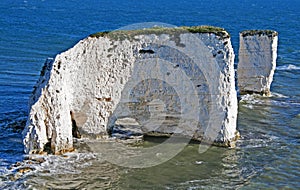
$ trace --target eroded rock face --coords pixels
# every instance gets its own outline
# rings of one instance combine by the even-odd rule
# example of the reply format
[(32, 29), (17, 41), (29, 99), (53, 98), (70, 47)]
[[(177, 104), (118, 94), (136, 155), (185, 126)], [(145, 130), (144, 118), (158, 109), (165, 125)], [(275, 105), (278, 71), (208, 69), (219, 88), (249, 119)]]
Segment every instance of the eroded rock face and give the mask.
[(258, 93), (264, 95), (270, 95), (270, 87), (273, 80), (273, 77), (276, 66), (277, 53), (278, 37), (278, 33), (274, 31), (266, 30), (251, 30), (249, 31), (244, 31), (240, 33), (239, 61), (238, 66), (238, 83), (239, 89), (241, 94), (250, 93)]
[(134, 129), (125, 134), (131, 135), (137, 133), (152, 135), (169, 135), (178, 134), (198, 140), (214, 141), (230, 147), (236, 137), (237, 101), (234, 79), (234, 55), (229, 36), (225, 31), (219, 29), (215, 31), (199, 30), (187, 30), (179, 29), (149, 29), (137, 31), (127, 31), (105, 34), (93, 35), (79, 42), (71, 49), (56, 56), (53, 62), (46, 63), (31, 98), (31, 108), (24, 134), (25, 153), (49, 151), (56, 154), (73, 149), (73, 137), (97, 138), (106, 137), (112, 135), (126, 125)]

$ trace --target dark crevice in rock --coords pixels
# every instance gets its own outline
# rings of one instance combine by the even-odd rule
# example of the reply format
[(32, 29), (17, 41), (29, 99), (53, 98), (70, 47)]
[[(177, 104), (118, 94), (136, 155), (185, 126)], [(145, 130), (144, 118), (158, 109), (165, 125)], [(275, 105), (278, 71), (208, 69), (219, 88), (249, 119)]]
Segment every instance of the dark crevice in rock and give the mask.
[(73, 112), (72, 111), (70, 112), (72, 124), (72, 133), (73, 137), (77, 138), (81, 138), (81, 135), (78, 129), (78, 127), (76, 121), (75, 121)]
[(62, 68), (61, 67), (61, 61), (59, 61), (58, 64), (58, 69)]
[(111, 102), (112, 100), (112, 98), (111, 97), (107, 97), (99, 98), (96, 97), (96, 98), (98, 101), (102, 101)]
[(143, 49), (139, 50), (139, 53), (145, 54), (146, 53), (152, 54), (156, 53), (152, 50), (150, 49), (148, 50)]
[(49, 154), (51, 154), (52, 153), (51, 148), (51, 139), (49, 139), (49, 140), (44, 146), (44, 150), (43, 148), (44, 152), (45, 152)]
[(179, 64), (177, 64), (173, 67), (176, 68), (180, 67), (179, 66)]

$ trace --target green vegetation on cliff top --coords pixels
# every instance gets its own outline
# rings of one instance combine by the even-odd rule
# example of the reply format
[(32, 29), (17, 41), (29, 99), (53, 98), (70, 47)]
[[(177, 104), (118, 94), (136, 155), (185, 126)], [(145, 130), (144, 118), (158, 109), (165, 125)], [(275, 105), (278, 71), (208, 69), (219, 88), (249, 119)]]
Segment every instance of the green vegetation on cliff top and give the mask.
[(259, 36), (263, 35), (267, 35), (269, 37), (274, 37), (278, 35), (279, 34), (275, 31), (271, 30), (244, 30), (246, 31), (242, 31), (240, 34), (242, 35), (242, 37), (250, 36), (259, 35)]
[(172, 28), (158, 27), (148, 28), (137, 30), (120, 30), (99, 32), (94, 34), (92, 34), (88, 37), (97, 37), (95, 38), (102, 37), (107, 37), (115, 39), (115, 38), (119, 39), (130, 38), (134, 36), (141, 35), (154, 34), (158, 35), (163, 34), (168, 34), (172, 35), (184, 33), (212, 33), (223, 38), (227, 38), (231, 36), (222, 28), (210, 26), (194, 26), (186, 27), (188, 26), (183, 26), (181, 27)]

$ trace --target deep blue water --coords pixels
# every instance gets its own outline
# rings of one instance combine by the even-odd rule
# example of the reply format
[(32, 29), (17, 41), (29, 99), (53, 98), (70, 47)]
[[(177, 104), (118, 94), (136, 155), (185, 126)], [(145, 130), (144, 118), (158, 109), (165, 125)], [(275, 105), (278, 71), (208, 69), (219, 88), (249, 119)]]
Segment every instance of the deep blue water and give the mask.
[[(233, 46), (237, 55), (238, 51), (238, 35), (240, 31), (248, 29), (272, 29), (278, 31), (279, 37), (277, 68), (271, 90), (274, 94), (272, 98), (252, 97), (244, 97), (244, 101), (239, 104), (240, 110), (238, 125), (243, 137), (236, 151), (242, 155), (239, 162), (241, 171), (245, 168), (252, 168), (254, 172), (253, 176), (242, 187), (248, 188), (271, 187), (282, 187), (300, 188), (300, 163), (299, 159), (300, 149), (300, 32), (300, 0), (227, 0), (202, 0), (196, 1), (178, 0), (163, 0), (159, 1), (149, 0), (109, 0), (87, 0), (83, 1), (75, 0), (62, 1), (54, 0), (0, 0), (0, 176), (4, 176), (9, 166), (17, 161), (21, 161), (23, 157), (21, 137), (20, 133), (13, 130), (10, 126), (24, 120), (27, 115), (28, 108), (27, 104), (32, 88), (37, 80), (42, 66), (46, 58), (51, 57), (71, 47), (81, 39), (92, 33), (107, 30), (113, 30), (131, 24), (145, 22), (161, 22), (179, 26), (184, 25), (211, 25), (225, 28), (231, 34)], [(170, 187), (176, 188), (177, 181), (169, 180), (172, 185)], [(6, 179), (0, 177), (0, 189)], [(212, 179), (210, 183), (216, 183)], [(190, 188), (195, 184), (191, 183)], [(204, 188), (209, 187), (209, 183)], [(240, 187), (236, 185), (232, 188)]]

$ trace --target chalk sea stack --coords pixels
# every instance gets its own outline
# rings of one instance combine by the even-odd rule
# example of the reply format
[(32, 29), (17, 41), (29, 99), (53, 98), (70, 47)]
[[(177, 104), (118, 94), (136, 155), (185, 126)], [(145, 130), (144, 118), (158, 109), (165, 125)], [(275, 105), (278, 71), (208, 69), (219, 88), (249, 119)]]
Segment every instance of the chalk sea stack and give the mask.
[(165, 136), (178, 135), (201, 141), (210, 141), (223, 146), (233, 146), (238, 133), (236, 128), (237, 112), (237, 93), (235, 88), (234, 67), (234, 55), (229, 34), (221, 28), (206, 26), (191, 27), (165, 28), (158, 27), (139, 30), (106, 32), (94, 34), (78, 42), (74, 47), (56, 56), (54, 60), (46, 62), (30, 99), (30, 110), (26, 126), (23, 132), (25, 149), (25, 153), (39, 153), (46, 152), (57, 154), (73, 150), (73, 138), (108, 138), (127, 126), (131, 126), (131, 130), (128, 136), (138, 133), (145, 135)]
[(268, 30), (247, 30), (240, 33), (239, 59), (238, 66), (238, 83), (240, 94), (255, 93), (261, 94), (266, 96), (270, 95), (270, 89), (276, 67), (277, 52), (278, 40), (278, 34), (276, 31)]

